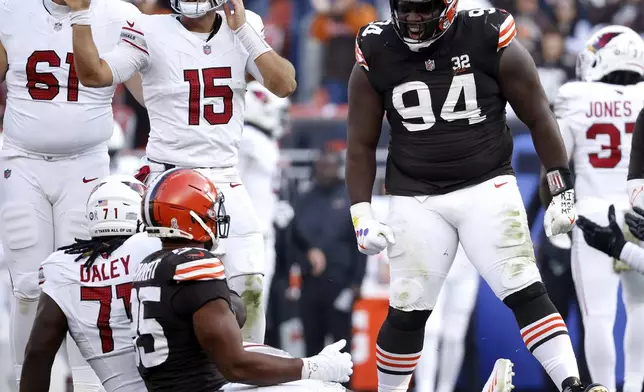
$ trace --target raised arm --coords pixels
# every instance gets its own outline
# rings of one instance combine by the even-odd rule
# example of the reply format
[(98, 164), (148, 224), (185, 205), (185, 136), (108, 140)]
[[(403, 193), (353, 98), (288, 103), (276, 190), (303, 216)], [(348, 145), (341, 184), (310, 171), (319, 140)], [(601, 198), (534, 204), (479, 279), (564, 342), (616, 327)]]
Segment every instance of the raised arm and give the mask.
[(45, 293), (41, 293), (36, 318), (32, 328), (25, 352), (25, 358), (21, 375), (20, 392), (49, 392), (51, 370), (56, 354), (59, 349), (68, 330), (66, 317), (55, 301)]
[(77, 76), (84, 86), (97, 88), (120, 84), (129, 80), (139, 71), (143, 70), (147, 65), (149, 58), (144, 34), (136, 27), (134, 22), (128, 22), (129, 27), (124, 27), (118, 44), (114, 50), (102, 58), (100, 57), (92, 35), (89, 6), (91, 0), (65, 0), (72, 11), (71, 17), (74, 58)]
[[(260, 18), (254, 14), (246, 13), (242, 0), (231, 0), (232, 8), (227, 2), (224, 6), (228, 25), (234, 32), (249, 53), (250, 57), (247, 69), (254, 79), (261, 83), (274, 94), (282, 98), (289, 96), (295, 91), (297, 84), (295, 78), (295, 70), (292, 64), (273, 50), (265, 41), (262, 35), (263, 31), (263, 25)], [(247, 20), (250, 15), (259, 20)]]

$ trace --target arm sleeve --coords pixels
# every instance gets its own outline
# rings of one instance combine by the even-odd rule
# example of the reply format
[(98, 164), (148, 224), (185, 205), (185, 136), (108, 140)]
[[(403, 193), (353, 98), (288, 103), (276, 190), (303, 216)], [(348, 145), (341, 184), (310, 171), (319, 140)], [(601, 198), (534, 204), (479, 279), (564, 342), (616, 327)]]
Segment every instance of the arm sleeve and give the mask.
[(641, 273), (644, 273), (644, 250), (635, 244), (631, 242), (627, 242), (622, 251), (620, 255), (620, 260), (624, 261), (628, 265), (635, 270)]
[(113, 85), (122, 83), (130, 79), (137, 72), (143, 72), (149, 68), (150, 59), (147, 42), (144, 33), (140, 30), (140, 26), (130, 27), (130, 22), (127, 22), (128, 25), (122, 28), (118, 44), (115, 49), (103, 56), (103, 60), (107, 62), (112, 72), (113, 80)]
[[(265, 27), (262, 20), (260, 16), (253, 12), (247, 10), (246, 13), (247, 22), (253, 29), (261, 38), (263, 41), (265, 38)], [(255, 60), (249, 56), (246, 65), (246, 72), (253, 76), (254, 79), (263, 84), (263, 77), (259, 69), (256, 64)], [(268, 49), (267, 47), (266, 52), (273, 50), (267, 43)]]

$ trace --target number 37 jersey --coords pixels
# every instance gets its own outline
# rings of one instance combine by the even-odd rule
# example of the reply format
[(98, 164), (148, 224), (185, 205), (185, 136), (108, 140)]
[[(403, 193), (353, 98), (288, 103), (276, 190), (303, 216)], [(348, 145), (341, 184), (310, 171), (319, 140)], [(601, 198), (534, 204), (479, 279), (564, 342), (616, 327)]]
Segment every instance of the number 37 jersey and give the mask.
[(443, 194), (488, 180), (499, 175), (512, 173), (511, 160), (513, 141), (506, 123), (505, 111), (506, 101), (502, 95), (498, 84), (499, 62), (503, 49), (511, 43), (516, 33), (512, 16), (503, 10), (495, 9), (460, 11), (452, 25), (443, 36), (426, 48), (416, 52), (411, 50), (398, 36), (391, 21), (372, 23), (362, 28), (357, 37), (356, 48), (356, 61), (365, 71), (374, 90), (381, 95), (391, 131), (386, 174), (387, 193), (405, 196)]
[(132, 343), (130, 302), (133, 278), (139, 264), (148, 255), (160, 249), (161, 245), (159, 239), (149, 237), (144, 232), (131, 237), (109, 256), (105, 257), (99, 256), (88, 270), (84, 265), (86, 258), (76, 262), (77, 255), (72, 255), (59, 251), (52, 254), (42, 263), (42, 291), (53, 299), (66, 316), (69, 332), (83, 355), (108, 391), (138, 392), (146, 389), (136, 369), (136, 359), (134, 347)]
[(607, 199), (614, 203), (627, 200), (626, 181), (630, 157), (632, 134), (637, 116), (644, 105), (644, 83), (628, 86), (615, 85), (598, 82), (570, 82), (560, 88), (554, 107), (554, 113), (557, 118), (569, 158), (573, 159), (575, 170), (575, 184), (576, 196), (578, 200), (593, 198)]

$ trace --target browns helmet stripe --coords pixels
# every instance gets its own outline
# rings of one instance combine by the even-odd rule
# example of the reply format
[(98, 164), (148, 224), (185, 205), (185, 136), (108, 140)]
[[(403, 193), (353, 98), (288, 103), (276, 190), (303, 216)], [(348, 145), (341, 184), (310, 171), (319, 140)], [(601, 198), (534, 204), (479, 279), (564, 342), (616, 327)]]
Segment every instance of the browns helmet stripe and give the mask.
[(172, 173), (181, 169), (177, 168), (174, 168), (163, 173), (158, 176), (149, 186), (145, 195), (142, 211), (142, 214), (146, 222), (145, 222), (147, 226), (154, 227), (158, 226), (159, 224), (154, 217), (154, 203), (152, 203), (161, 183)]

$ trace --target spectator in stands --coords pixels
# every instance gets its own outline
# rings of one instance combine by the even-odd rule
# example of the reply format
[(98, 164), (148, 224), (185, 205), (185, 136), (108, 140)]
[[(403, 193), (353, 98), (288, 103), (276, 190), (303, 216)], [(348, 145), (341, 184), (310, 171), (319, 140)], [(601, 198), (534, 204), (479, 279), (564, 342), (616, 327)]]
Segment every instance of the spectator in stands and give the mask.
[(314, 171), (315, 183), (312, 189), (307, 193), (302, 195), (296, 204), (293, 223), (294, 237), (308, 255), (307, 260), (299, 260), (302, 273), (302, 284), (300, 302), (306, 352), (315, 352), (324, 347), (325, 337), (330, 334), (335, 339), (348, 339), (347, 347), (351, 347), (351, 325), (353, 305), (354, 301), (359, 295), (366, 266), (366, 257), (357, 251), (355, 234), (348, 208), (350, 204), (346, 187), (341, 175), (343, 155), (334, 142), (326, 145), (315, 163)]
[(310, 31), (312, 36), (323, 44), (324, 49), (322, 69), (322, 82), (328, 93), (330, 102), (338, 104), (346, 104), (348, 100), (347, 88), (349, 77), (355, 61), (354, 57), (355, 37), (360, 28), (364, 25), (377, 19), (377, 13), (374, 7), (359, 0), (311, 0), (316, 13), (313, 20)]
[(554, 24), (555, 28), (565, 39), (565, 47), (562, 62), (568, 66), (574, 67), (577, 55), (583, 48), (588, 38), (591, 34), (592, 25), (581, 16), (577, 3), (573, 0), (557, 0), (553, 6)]
[(542, 84), (550, 103), (554, 103), (559, 87), (568, 80), (574, 76), (574, 69), (571, 67), (567, 67), (563, 64), (562, 60), (564, 53), (564, 38), (556, 29), (551, 29), (544, 32), (541, 39), (541, 50), (535, 59)]
[(542, 31), (549, 23), (549, 19), (541, 9), (538, 0), (516, 0), (513, 6), (509, 10), (513, 15), (515, 19), (517, 30), (517, 36), (520, 41), (534, 57), (540, 48), (539, 41)]

